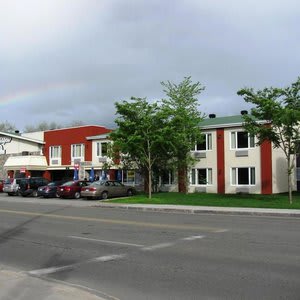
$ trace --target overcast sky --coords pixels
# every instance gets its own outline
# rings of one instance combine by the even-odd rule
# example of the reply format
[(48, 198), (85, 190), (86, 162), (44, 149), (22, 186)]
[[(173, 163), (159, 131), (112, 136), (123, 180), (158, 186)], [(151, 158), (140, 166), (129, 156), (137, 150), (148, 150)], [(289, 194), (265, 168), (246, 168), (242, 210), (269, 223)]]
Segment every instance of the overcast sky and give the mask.
[(295, 81), (300, 74), (300, 0), (274, 0), (144, 0), (0, 0), (0, 95), (1, 121), (7, 121), (13, 124), (20, 130), (29, 125), (35, 125), (43, 121), (65, 124), (77, 120), (90, 124), (114, 127), (115, 111), (114, 102), (128, 100), (131, 96), (146, 97), (150, 102), (164, 97), (160, 81), (179, 83), (186, 75), (206, 87), (199, 97), (200, 110), (206, 114), (215, 113), (219, 116), (239, 114), (240, 110), (250, 108), (241, 97), (236, 95), (237, 90), (247, 86), (257, 89), (272, 86), (284, 87)]

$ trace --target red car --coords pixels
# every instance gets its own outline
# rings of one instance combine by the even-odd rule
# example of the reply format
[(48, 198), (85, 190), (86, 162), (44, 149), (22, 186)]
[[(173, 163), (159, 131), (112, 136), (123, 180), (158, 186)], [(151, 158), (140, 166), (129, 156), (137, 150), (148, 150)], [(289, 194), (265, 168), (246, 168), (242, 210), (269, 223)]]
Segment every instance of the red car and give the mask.
[(60, 198), (72, 198), (79, 199), (81, 196), (81, 188), (86, 186), (90, 184), (90, 182), (83, 180), (76, 180), (74, 181), (69, 181), (58, 187), (57, 192)]
[(0, 180), (0, 192), (3, 192), (4, 180)]

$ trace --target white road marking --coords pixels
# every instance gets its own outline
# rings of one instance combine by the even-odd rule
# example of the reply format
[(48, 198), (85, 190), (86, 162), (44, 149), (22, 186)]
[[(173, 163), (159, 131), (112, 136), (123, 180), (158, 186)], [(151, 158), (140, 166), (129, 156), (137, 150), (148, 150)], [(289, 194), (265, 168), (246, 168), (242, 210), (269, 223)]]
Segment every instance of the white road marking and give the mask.
[(139, 244), (135, 244), (123, 242), (119, 242), (115, 241), (105, 240), (89, 238), (82, 237), (76, 236), (68, 236), (68, 238), (78, 239), (91, 241), (98, 242), (107, 243), (123, 245), (131, 246), (136, 247), (144, 247), (144, 245)]
[(193, 241), (193, 240), (205, 238), (205, 236), (204, 235), (201, 235), (197, 236), (192, 236), (184, 238), (181, 240), (188, 241)]
[(157, 245), (148, 246), (141, 249), (145, 251), (150, 251), (158, 249), (160, 249), (173, 246), (175, 244), (173, 243), (161, 243), (159, 244), (155, 244)]
[(227, 229), (221, 229), (213, 231), (215, 233), (222, 233), (230, 231)]
[(104, 262), (120, 259), (125, 257), (126, 255), (124, 254), (120, 254), (122, 255), (112, 255), (104, 256), (93, 259), (94, 263), (95, 262), (99, 261)]
[(127, 255), (123, 254), (119, 254), (121, 255), (110, 255), (99, 257), (94, 258), (84, 261), (68, 265), (57, 267), (52, 267), (34, 270), (27, 272), (28, 274), (36, 276), (40, 276), (59, 272), (75, 268), (81, 265), (93, 262), (105, 262), (120, 259), (125, 257)]

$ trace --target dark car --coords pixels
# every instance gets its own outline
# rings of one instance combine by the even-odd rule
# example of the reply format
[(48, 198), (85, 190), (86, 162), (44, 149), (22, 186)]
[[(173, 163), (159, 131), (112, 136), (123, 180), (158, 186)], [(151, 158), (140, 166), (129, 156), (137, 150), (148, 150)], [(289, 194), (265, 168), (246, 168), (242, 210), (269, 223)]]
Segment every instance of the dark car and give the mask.
[(72, 198), (79, 199), (81, 196), (81, 191), (82, 187), (84, 187), (90, 184), (90, 182), (83, 180), (76, 180), (74, 181), (69, 181), (58, 187), (57, 191), (59, 196), (62, 198)]
[(23, 196), (23, 197), (30, 196), (37, 197), (38, 193), (38, 189), (40, 186), (44, 186), (48, 184), (49, 182), (50, 181), (42, 177), (32, 177), (30, 178), (24, 178), (20, 180), (19, 185), (19, 194)]
[(38, 194), (36, 194), (40, 197), (48, 198), (53, 197), (59, 197), (59, 195), (57, 191), (58, 187), (66, 182), (67, 181), (53, 181), (48, 183), (47, 185), (39, 187), (38, 190)]

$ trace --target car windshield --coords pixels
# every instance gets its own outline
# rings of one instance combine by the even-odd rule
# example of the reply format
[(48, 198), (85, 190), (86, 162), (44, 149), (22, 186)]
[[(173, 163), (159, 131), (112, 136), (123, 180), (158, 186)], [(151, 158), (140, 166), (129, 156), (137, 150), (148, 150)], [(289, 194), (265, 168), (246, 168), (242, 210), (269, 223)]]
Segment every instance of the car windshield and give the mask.
[(100, 181), (96, 181), (92, 182), (89, 186), (97, 186), (102, 185), (106, 182)]
[(5, 180), (5, 184), (11, 184), (13, 180), (12, 178), (9, 178)]
[(101, 185), (110, 185), (106, 183), (108, 183), (108, 181), (99, 181), (100, 186)]
[(76, 182), (72, 181), (69, 181), (65, 183), (61, 186), (71, 186)]
[(54, 186), (58, 185), (54, 182), (51, 182), (46, 185), (50, 186)]

